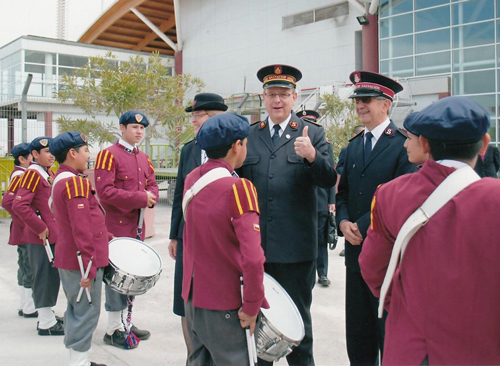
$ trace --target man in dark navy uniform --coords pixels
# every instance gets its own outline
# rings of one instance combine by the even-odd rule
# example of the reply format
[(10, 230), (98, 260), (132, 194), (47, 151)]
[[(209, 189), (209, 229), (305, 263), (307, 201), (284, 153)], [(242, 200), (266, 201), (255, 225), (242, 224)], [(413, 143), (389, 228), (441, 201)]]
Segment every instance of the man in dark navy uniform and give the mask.
[(370, 222), (370, 206), (373, 195), (378, 185), (389, 181), (398, 176), (415, 171), (415, 166), (409, 162), (404, 146), (405, 138), (398, 130), (396, 126), (388, 117), (394, 96), (404, 88), (399, 83), (382, 75), (370, 72), (358, 71), (350, 74), (350, 79), (355, 85), (355, 90), (352, 96), (356, 102), (356, 111), (362, 123), (365, 127), (365, 131), (355, 136), (348, 145), (345, 164), (340, 180), (337, 196), (337, 220), (338, 228), (345, 237), (346, 247), (345, 261), (346, 265), (346, 337), (348, 355), (352, 365), (374, 365), (383, 349), (384, 331), (384, 319), (380, 320), (377, 316), (378, 300), (372, 294), (361, 276), (358, 259)]
[[(182, 210), (182, 198), (186, 176), (195, 168), (205, 163), (208, 159), (206, 152), (200, 148), (200, 145), (193, 139), (184, 145), (181, 151), (173, 201), (170, 230), (169, 254), (175, 261), (173, 312), (180, 317), (185, 341), (189, 354), (190, 344), (189, 337), (187, 332), (184, 305), (181, 295), (182, 289), (183, 265), (183, 236), (184, 222)], [(211, 93), (202, 93), (195, 95), (192, 106), (185, 108), (186, 112), (191, 113), (191, 121), (193, 125), (195, 137), (203, 123), (214, 115), (223, 113), (229, 108), (224, 103), (224, 99), (219, 95)]]
[[(317, 187), (329, 188), (335, 185), (336, 175), (323, 128), (317, 124), (299, 119), (291, 110), (297, 98), (296, 85), (302, 75), (298, 69), (284, 65), (270, 65), (259, 70), (257, 76), (263, 83), (263, 100), (269, 116), (265, 121), (251, 125), (248, 141), (248, 155), (241, 169), (242, 176), (253, 182), (257, 190), (259, 198), (262, 245), (266, 256), (265, 271), (277, 280), (289, 294), (301, 313), (305, 327), (305, 337), (299, 346), (287, 358), (289, 365), (314, 365), (312, 337), (312, 324), (310, 310), (312, 299), (312, 291), (315, 281), (315, 266), (317, 254)], [(266, 365), (264, 361), (260, 360), (259, 365)]]
[(498, 172), (500, 168), (500, 154), (499, 149), (495, 146), (489, 145), (485, 154), (480, 154), (475, 165), (474, 169), (480, 177), (491, 177), (498, 178)]
[[(317, 196), (318, 202), (317, 206), (318, 220), (318, 252), (316, 264), (318, 277), (318, 283), (324, 287), (328, 287), (332, 282), (328, 279), (328, 253), (327, 236), (329, 212), (335, 212), (335, 188), (325, 188), (317, 187)], [(320, 114), (317, 111), (311, 110), (298, 111), (297, 116), (302, 119), (315, 122), (320, 118)], [(333, 150), (330, 143), (328, 149), (333, 161)]]

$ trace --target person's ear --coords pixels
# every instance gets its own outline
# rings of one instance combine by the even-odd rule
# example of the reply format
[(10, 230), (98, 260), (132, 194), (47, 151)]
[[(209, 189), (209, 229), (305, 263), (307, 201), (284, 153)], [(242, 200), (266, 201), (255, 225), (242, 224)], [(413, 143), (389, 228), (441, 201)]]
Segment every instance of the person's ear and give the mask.
[(423, 136), (419, 136), (419, 143), (422, 149), (422, 152), (425, 154), (430, 154), (430, 147), (428, 139), (427, 139)]
[(490, 142), (491, 142), (491, 137), (488, 132), (482, 137), (483, 145), (480, 151), (479, 152), (480, 155), (484, 155), (486, 152)]

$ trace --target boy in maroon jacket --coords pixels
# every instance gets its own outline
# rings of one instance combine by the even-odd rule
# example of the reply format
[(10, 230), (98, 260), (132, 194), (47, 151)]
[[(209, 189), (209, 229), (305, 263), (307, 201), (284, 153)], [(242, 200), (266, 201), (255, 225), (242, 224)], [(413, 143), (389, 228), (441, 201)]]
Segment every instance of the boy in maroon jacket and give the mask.
[[(60, 164), (56, 177), (53, 184), (52, 207), (59, 229), (59, 239), (56, 248), (55, 267), (59, 268), (60, 277), (67, 300), (67, 309), (65, 313), (65, 346), (70, 350), (70, 366), (100, 366), (88, 360), (88, 353), (91, 346), (92, 336), (97, 325), (100, 313), (102, 280), (104, 269), (108, 264), (108, 241), (109, 237), (105, 224), (104, 213), (96, 199), (90, 180), (83, 174), (86, 169), (90, 155), (88, 149), (85, 135), (78, 132), (65, 132), (55, 137), (51, 144), (50, 150)], [(84, 279), (81, 275), (77, 253), (80, 253), (85, 271), (91, 262), (88, 277)], [(84, 295), (79, 301), (76, 301), (81, 287), (89, 291), (92, 304)]]

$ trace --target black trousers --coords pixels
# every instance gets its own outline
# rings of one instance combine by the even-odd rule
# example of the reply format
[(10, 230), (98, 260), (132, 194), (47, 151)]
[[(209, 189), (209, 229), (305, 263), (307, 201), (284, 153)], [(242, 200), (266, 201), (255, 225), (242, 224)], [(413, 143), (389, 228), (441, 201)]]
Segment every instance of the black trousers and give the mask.
[[(308, 261), (297, 263), (265, 263), (264, 267), (266, 272), (278, 281), (287, 292), (294, 302), (298, 309), (302, 317), (305, 328), (305, 336), (298, 348), (294, 348), (293, 352), (287, 356), (288, 365), (293, 366), (314, 366), (313, 349), (313, 343), (312, 322), (310, 310), (312, 299), (312, 290), (315, 283), (316, 261)], [(259, 359), (259, 366), (273, 365), (271, 363)]]
[(175, 265), (174, 276), (174, 283), (173, 306), (173, 312), (177, 315), (183, 317), (185, 316), (184, 301), (182, 298), (182, 292), (183, 270), (183, 239), (178, 237), (177, 242), (177, 248)]
[(323, 212), (318, 212), (318, 246), (317, 267), (317, 271), (318, 277), (324, 276), (328, 276), (328, 256), (327, 233), (328, 211)]
[(363, 279), (361, 273), (346, 268), (346, 335), (347, 351), (351, 365), (376, 365), (380, 351), (380, 358), (382, 358), (383, 344), (384, 342), (386, 311), (382, 319), (378, 319), (377, 309), (379, 301), (371, 292), (369, 288)]

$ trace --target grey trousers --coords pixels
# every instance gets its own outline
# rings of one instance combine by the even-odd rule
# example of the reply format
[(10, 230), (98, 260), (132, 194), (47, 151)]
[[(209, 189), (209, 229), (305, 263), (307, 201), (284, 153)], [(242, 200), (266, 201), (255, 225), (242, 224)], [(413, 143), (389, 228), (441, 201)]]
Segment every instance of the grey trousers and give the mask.
[(185, 313), (188, 332), (192, 345), (188, 358), (187, 366), (202, 366), (206, 365), (223, 366), (245, 366), (249, 365), (248, 354), (245, 331), (240, 324), (238, 316), (238, 310), (220, 311), (197, 308), (192, 306), (191, 299), (185, 306)]
[(28, 252), (26, 243), (23, 245), (17, 245), (18, 259), (18, 270), (17, 275), (18, 285), (28, 289), (32, 288), (33, 279), (31, 269), (29, 262)]
[(99, 268), (96, 273), (96, 278), (94, 279), (90, 293), (92, 304), (90, 306), (84, 289), (81, 299), (79, 303), (76, 302), (80, 286), (81, 275), (80, 271), (59, 269), (61, 281), (67, 300), (67, 307), (64, 318), (64, 328), (65, 332), (64, 343), (66, 348), (74, 350), (78, 352), (86, 352), (91, 348), (92, 336), (97, 326), (100, 314), (101, 304), (101, 292), (102, 286), (103, 268)]
[(119, 293), (113, 290), (109, 286), (105, 285), (105, 311), (121, 311), (127, 308), (128, 305), (127, 296)]
[[(56, 305), (60, 284), (60, 279), (58, 270), (51, 265), (48, 259), (45, 249), (43, 245), (27, 244), (27, 246), (29, 261), (33, 276), (33, 296), (35, 307), (38, 308), (51, 307)], [(52, 253), (55, 253), (55, 246), (51, 244)]]

